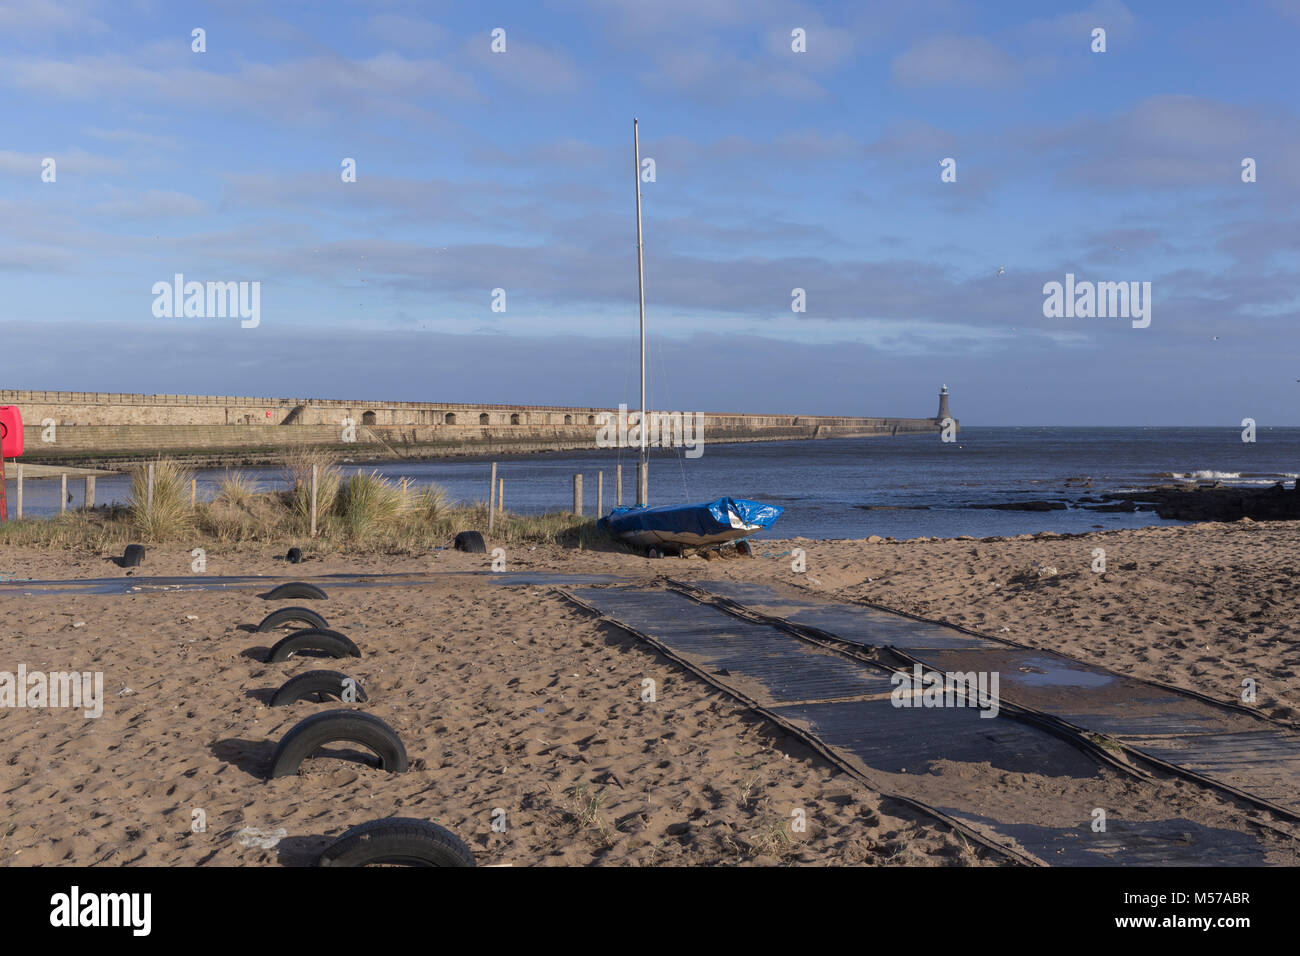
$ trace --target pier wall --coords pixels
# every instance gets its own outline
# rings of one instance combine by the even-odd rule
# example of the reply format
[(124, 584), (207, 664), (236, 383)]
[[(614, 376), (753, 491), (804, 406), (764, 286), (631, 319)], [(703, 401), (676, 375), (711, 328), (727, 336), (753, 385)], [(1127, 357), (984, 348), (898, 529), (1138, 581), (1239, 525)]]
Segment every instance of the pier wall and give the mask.
[[(595, 448), (600, 413), (617, 410), (586, 407), (356, 401), (351, 400), (0, 390), (0, 405), (19, 405), (27, 434), (24, 461), (122, 463), (164, 454), (196, 461), (270, 461), (295, 446), (330, 447), (359, 458), (431, 457), (521, 453)], [(704, 415), (705, 443), (886, 436), (938, 432), (937, 419), (708, 413)]]

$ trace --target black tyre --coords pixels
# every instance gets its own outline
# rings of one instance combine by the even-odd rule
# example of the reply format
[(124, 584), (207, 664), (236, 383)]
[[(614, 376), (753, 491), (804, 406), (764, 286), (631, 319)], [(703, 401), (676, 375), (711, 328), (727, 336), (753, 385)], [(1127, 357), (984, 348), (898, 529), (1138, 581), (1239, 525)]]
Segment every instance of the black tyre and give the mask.
[(464, 531), (457, 534), (454, 541), (455, 550), (473, 553), (486, 553), (486, 548), (482, 533), (475, 531)]
[(327, 599), (326, 593), (320, 588), (306, 582), (289, 582), (276, 587), (262, 596), (266, 600), (309, 599), (322, 600)]
[(142, 546), (133, 544), (126, 547), (121, 563), (121, 567), (137, 567), (142, 563), (146, 555), (146, 549)]
[(311, 609), (300, 607), (285, 607), (277, 610), (268, 615), (257, 627), (258, 632), (267, 632), (291, 622), (299, 622), (312, 628), (327, 629), (328, 625), (325, 619), (319, 614)]
[(317, 865), (323, 867), (353, 867), (384, 864), (418, 866), (475, 867), (474, 857), (468, 846), (449, 830), (431, 822), (409, 818), (389, 818), (368, 822), (351, 828), (322, 852)]
[(267, 658), (268, 663), (285, 661), (305, 651), (318, 651), (335, 658), (350, 657), (361, 657), (361, 651), (346, 635), (333, 630), (318, 628), (307, 628), (296, 631), (282, 639), (273, 646)]
[(301, 700), (320, 702), (331, 700), (344, 701), (344, 696), (350, 680), (355, 694), (355, 702), (366, 702), (368, 697), (360, 682), (342, 673), (328, 670), (314, 670), (296, 676), (285, 682), (275, 693), (270, 702), (270, 706), (285, 706)]
[(271, 779), (296, 775), (302, 762), (326, 743), (348, 742), (362, 745), (375, 753), (383, 770), (390, 772), (407, 772), (408, 761), (404, 746), (396, 733), (384, 721), (367, 713), (350, 710), (333, 710), (309, 716), (289, 730), (279, 744), (272, 759)]
[(297, 564), (302, 561), (302, 553), (300, 549), (296, 547), (293, 547), (287, 552), (286, 559), (289, 563)]

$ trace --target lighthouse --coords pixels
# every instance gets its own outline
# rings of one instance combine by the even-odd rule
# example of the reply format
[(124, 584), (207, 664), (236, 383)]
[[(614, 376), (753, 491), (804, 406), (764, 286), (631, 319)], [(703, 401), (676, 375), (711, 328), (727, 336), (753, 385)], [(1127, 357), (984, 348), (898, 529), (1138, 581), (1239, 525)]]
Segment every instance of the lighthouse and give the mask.
[(939, 394), (939, 406), (936, 421), (941, 422), (946, 419), (951, 417), (949, 409), (949, 392), (946, 384), (943, 385)]

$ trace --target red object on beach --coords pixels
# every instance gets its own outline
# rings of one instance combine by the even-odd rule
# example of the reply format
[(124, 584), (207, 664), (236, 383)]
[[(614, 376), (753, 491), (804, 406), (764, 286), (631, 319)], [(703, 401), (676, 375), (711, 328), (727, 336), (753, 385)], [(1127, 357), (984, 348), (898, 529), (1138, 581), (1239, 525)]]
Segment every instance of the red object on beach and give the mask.
[(14, 458), (22, 456), (24, 448), (24, 433), (21, 415), (18, 406), (0, 406), (0, 453), (3, 457)]
[(17, 457), (23, 453), (23, 432), (21, 416), (17, 406), (0, 406), (0, 523), (7, 521), (7, 506), (4, 467), (4, 457)]

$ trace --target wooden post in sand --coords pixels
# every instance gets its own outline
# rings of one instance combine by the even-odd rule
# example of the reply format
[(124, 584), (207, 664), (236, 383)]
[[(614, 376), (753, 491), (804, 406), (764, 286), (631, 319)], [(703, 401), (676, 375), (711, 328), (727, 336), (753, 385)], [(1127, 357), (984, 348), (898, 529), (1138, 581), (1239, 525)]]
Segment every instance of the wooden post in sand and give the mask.
[(310, 500), (309, 513), (310, 511), (310, 535), (313, 539), (317, 534), (317, 510), (318, 488), (318, 464), (313, 463), (311, 475)]
[(622, 466), (620, 464), (616, 466), (616, 487), (615, 491), (616, 497), (616, 506), (622, 506)]
[(83, 500), (83, 509), (93, 509), (95, 500), (95, 476), (86, 476), (85, 481)]
[(191, 478), (191, 508), (196, 507), (197, 501), (197, 478)]
[(597, 491), (597, 501), (596, 514), (598, 518), (603, 514), (603, 471), (598, 472)]
[(497, 479), (497, 462), (491, 463), (491, 472), (489, 492), (489, 516), (488, 529), (490, 534), (494, 530), (495, 516), (495, 510)]
[(155, 472), (155, 468), (154, 463), (150, 462), (147, 467), (146, 509), (146, 515), (152, 516), (154, 492)]
[(504, 478), (498, 479), (498, 489), (497, 508), (498, 512), (502, 514), (504, 521)]
[(19, 463), (16, 466), (16, 518), (20, 521), (23, 517), (23, 472), (24, 468), (23, 464)]
[(66, 512), (66, 504), (68, 496), (67, 489), (67, 474), (62, 472), (61, 477), (60, 513)]
[(583, 495), (582, 492), (582, 474), (576, 473), (573, 480), (573, 514), (578, 515), (582, 514)]

